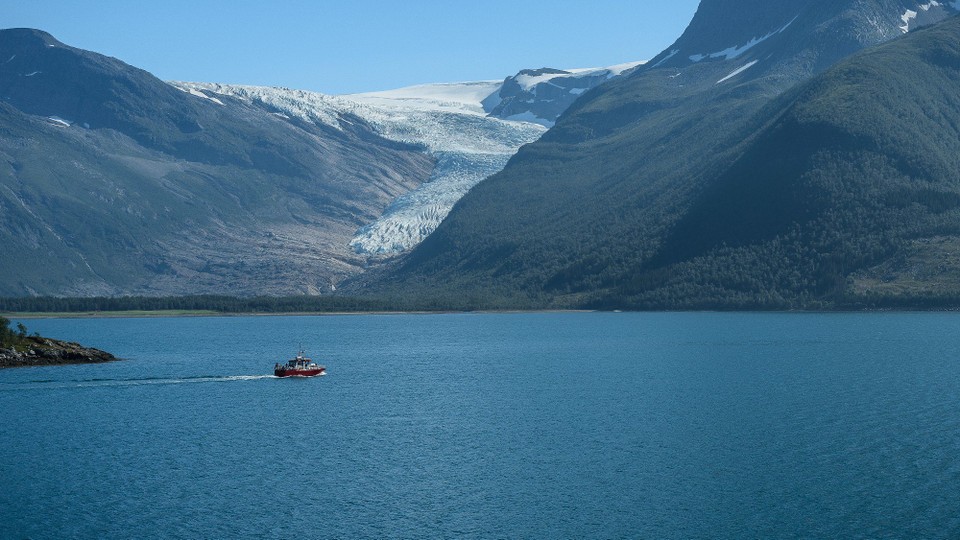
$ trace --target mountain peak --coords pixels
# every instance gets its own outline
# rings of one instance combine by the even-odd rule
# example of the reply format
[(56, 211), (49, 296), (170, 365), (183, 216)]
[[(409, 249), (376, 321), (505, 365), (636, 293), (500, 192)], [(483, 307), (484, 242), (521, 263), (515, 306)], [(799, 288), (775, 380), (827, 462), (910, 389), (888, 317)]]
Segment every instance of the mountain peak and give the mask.
[(537, 76), (552, 74), (553, 75), (562, 75), (571, 73), (568, 71), (552, 68), (544, 67), (537, 69), (524, 69), (519, 72), (518, 71), (518, 75)]
[(64, 47), (65, 45), (59, 41), (50, 34), (41, 30), (29, 28), (0, 29), (0, 47), (6, 48), (18, 44), (22, 47), (36, 47), (40, 46), (53, 47)]
[(701, 61), (736, 59), (751, 49), (752, 60), (773, 54), (789, 58), (801, 50), (814, 51), (820, 69), (861, 48), (878, 44), (911, 30), (941, 21), (960, 10), (960, 1), (934, 0), (787, 0), (772, 2), (761, 0), (703, 0), (686, 30), (676, 42), (651, 61), (650, 67), (682, 68)]

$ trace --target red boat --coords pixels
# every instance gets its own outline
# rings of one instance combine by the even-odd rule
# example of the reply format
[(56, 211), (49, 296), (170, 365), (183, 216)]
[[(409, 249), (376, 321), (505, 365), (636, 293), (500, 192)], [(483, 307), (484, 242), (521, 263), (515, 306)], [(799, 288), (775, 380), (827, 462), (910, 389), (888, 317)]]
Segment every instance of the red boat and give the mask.
[(278, 377), (309, 377), (325, 375), (325, 366), (319, 365), (310, 359), (305, 357), (302, 349), (296, 357), (288, 361), (284, 364), (276, 363), (274, 373)]

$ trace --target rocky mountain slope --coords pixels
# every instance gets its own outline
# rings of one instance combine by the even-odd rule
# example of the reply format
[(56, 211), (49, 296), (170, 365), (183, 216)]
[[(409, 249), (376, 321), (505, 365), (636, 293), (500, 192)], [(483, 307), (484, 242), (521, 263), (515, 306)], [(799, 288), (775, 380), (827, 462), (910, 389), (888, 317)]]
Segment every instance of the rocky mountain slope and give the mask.
[[(693, 282), (714, 298), (773, 305), (789, 302), (841, 302), (857, 305), (955, 302), (960, 296), (960, 264), (952, 253), (960, 246), (960, 26), (960, 16), (939, 25), (856, 55), (772, 102), (758, 119), (763, 127), (739, 149), (739, 157), (696, 197), (688, 212), (675, 225), (636, 282), (646, 281), (642, 289), (633, 289), (636, 302), (667, 304), (682, 296), (681, 289)], [(620, 292), (628, 295), (633, 283)]]
[[(467, 189), (499, 170), (521, 145), (537, 139), (562, 110), (555, 106), (534, 121), (502, 119), (491, 113), (506, 82), (438, 84), (352, 96), (335, 96), (285, 89), (165, 82), (118, 60), (65, 45), (39, 30), (15, 29), (0, 33), (0, 176), (0, 240), (11, 255), (0, 260), (0, 295), (231, 294), (320, 294), (332, 292), (340, 281), (362, 272), (371, 261), (409, 249), (430, 233)], [(614, 69), (564, 71), (558, 77), (571, 80), (564, 108), (581, 92), (616, 75)]]
[(553, 126), (557, 118), (564, 112), (585, 92), (613, 78), (629, 72), (644, 62), (634, 62), (603, 68), (566, 70), (547, 68), (521, 70), (518, 74), (506, 78), (496, 91), (485, 98), (482, 103), (485, 111), (495, 117), (511, 120), (520, 120), (538, 123), (548, 127)]
[[(743, 154), (753, 149), (775, 159), (792, 148), (764, 143), (759, 137), (784, 109), (775, 99), (858, 50), (884, 42), (951, 15), (958, 7), (955, 3), (872, 0), (778, 2), (705, 0), (685, 33), (672, 46), (633, 73), (595, 89), (576, 102), (538, 142), (522, 148), (502, 172), (479, 185), (461, 200), (438, 230), (410, 254), (382, 286), (524, 297), (552, 305), (627, 305), (635, 307), (790, 305), (837, 297), (839, 289), (829, 284), (827, 263), (803, 266), (810, 261), (830, 258), (817, 251), (825, 246), (801, 242), (795, 246), (810, 250), (777, 269), (797, 277), (786, 285), (764, 274), (741, 281), (720, 257), (683, 280), (672, 279), (682, 266), (712, 250), (722, 253), (725, 243), (741, 243), (743, 229), (775, 239), (807, 223), (811, 216), (779, 213), (786, 209), (769, 206), (757, 184), (773, 178), (744, 166)], [(808, 147), (823, 142), (818, 134), (789, 139), (806, 153), (825, 155)], [(726, 185), (733, 171), (752, 180), (718, 196), (719, 186)], [(756, 232), (768, 223), (752, 215), (776, 215), (782, 227), (772, 231)], [(878, 106), (876, 102), (851, 100), (847, 113)], [(729, 204), (732, 197), (741, 201), (720, 215), (713, 199)], [(887, 80), (862, 73), (866, 85), (883, 84)], [(843, 265), (839, 275), (848, 276), (858, 265)], [(758, 257), (740, 259), (736, 265), (757, 264)], [(918, 84), (920, 88), (945, 82), (934, 80)], [(821, 182), (840, 182), (836, 175), (823, 178)], [(803, 189), (795, 196), (813, 196)], [(871, 256), (857, 264), (876, 262)], [(924, 57), (906, 59), (922, 64)]]
[(357, 228), (377, 218), (391, 201), (428, 179), (435, 161), (418, 148), (382, 138), (360, 119), (346, 115), (327, 125), (285, 118), (239, 100), (183, 91), (115, 59), (70, 47), (37, 30), (7, 30), (0, 32), (0, 241), (7, 256), (0, 259), (0, 295), (43, 294), (75, 295), (224, 293), (243, 294), (313, 294), (331, 291), (338, 281), (361, 270), (365, 261), (346, 246)]

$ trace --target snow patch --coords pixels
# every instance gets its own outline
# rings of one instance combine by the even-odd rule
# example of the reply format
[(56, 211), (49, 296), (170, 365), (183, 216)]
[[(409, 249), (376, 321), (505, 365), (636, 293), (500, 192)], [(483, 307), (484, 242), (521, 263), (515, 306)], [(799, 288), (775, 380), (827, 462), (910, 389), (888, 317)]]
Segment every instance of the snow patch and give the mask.
[(525, 112), (516, 114), (505, 118), (505, 120), (517, 122), (537, 123), (547, 128), (554, 126), (554, 122), (539, 117), (530, 111), (525, 111)]
[(195, 89), (191, 88), (190, 87), (189, 92), (192, 95), (206, 99), (215, 103), (222, 106), (224, 105), (222, 101), (214, 97), (208, 95)]
[(921, 20), (932, 8), (945, 8), (946, 5), (955, 10), (960, 10), (960, 1), (942, 2), (935, 0), (931, 0), (930, 2), (917, 6), (918, 11), (908, 9), (899, 17), (904, 24), (899, 27), (902, 33), (907, 33), (911, 30), (916, 28), (915, 23), (920, 23), (920, 25), (929, 24), (937, 20), (929, 20), (925, 23)]
[(465, 106), (469, 108), (473, 108), (501, 86), (501, 81), (491, 80), (487, 81), (452, 83), (443, 83), (425, 84), (385, 91), (372, 92), (348, 95), (342, 96), (348, 99), (353, 98), (358, 98), (362, 100), (380, 98), (391, 100), (415, 100), (421, 102), (432, 102), (448, 106)]
[(572, 75), (570, 71), (561, 70), (561, 73), (545, 73), (538, 75), (521, 74), (515, 77), (514, 80), (524, 91), (529, 92), (533, 91), (537, 85), (547, 82), (557, 77)]
[(909, 24), (911, 20), (916, 18), (918, 14), (916, 11), (911, 10), (907, 9), (901, 17), (902, 22), (903, 21), (904, 25), (900, 26), (901, 32), (905, 33), (909, 32)]
[(654, 69), (658, 67), (678, 54), (681, 51), (678, 49), (673, 49), (675, 50), (671, 50), (669, 54), (652, 67), (652, 69)]
[(781, 33), (791, 26), (797, 17), (793, 17), (795, 18), (779, 29), (771, 32), (764, 36), (757, 38), (756, 36), (745, 44), (740, 46), (732, 46), (720, 51), (707, 54), (695, 54), (688, 57), (692, 62), (696, 63), (708, 58), (719, 58), (723, 57), (726, 61), (737, 58), (750, 49), (776, 35)]
[(170, 83), (176, 88), (191, 95), (211, 101), (221, 106), (225, 105), (222, 101), (214, 97), (210, 96), (199, 90), (199, 85), (192, 85), (188, 83)]
[(62, 127), (71, 127), (71, 123), (68, 121), (56, 116), (51, 116), (46, 118), (51, 121), (55, 125)]
[(757, 64), (758, 60), (754, 60), (739, 68), (735, 70), (723, 78), (719, 80), (716, 84), (720, 84), (740, 74), (753, 66)]
[(553, 72), (537, 75), (521, 74), (514, 77), (514, 81), (521, 86), (524, 91), (534, 93), (536, 92), (536, 86), (546, 83), (551, 85), (554, 79), (561, 78), (579, 78), (600, 76), (604, 76), (608, 79), (618, 76), (629, 70), (637, 67), (646, 63), (645, 61), (634, 61), (606, 67), (594, 68), (580, 68), (557, 70)]

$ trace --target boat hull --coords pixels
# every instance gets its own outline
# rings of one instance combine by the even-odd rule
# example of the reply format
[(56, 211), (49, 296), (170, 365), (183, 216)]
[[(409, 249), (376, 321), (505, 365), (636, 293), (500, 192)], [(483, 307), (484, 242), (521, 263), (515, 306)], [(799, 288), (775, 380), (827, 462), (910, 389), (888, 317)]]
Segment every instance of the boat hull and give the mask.
[(325, 374), (325, 368), (320, 368), (318, 369), (275, 369), (275, 377), (312, 377)]

